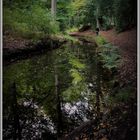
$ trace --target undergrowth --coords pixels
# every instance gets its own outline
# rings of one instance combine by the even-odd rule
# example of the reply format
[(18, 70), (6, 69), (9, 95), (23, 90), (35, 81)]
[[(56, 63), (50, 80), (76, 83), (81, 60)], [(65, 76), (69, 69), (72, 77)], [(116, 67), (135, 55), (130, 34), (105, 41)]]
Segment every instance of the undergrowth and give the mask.
[(108, 69), (116, 68), (118, 67), (121, 60), (121, 58), (118, 48), (115, 46), (114, 46), (106, 41), (102, 36), (97, 36), (96, 38), (95, 36), (95, 40), (97, 45), (98, 46), (96, 52), (97, 50), (98, 55), (99, 55), (101, 60), (103, 64), (103, 68), (104, 67)]
[(117, 81), (119, 82), (118, 79), (116, 79), (118, 75), (117, 74), (117, 73), (113, 71), (117, 71), (122, 60), (121, 61), (121, 56), (117, 47), (112, 45), (112, 44), (107, 42), (103, 37), (99, 36), (98, 35), (95, 39), (97, 46), (98, 46), (96, 50), (98, 55), (99, 59), (102, 63), (103, 68), (107, 69), (111, 74), (109, 79), (110, 79), (108, 83), (109, 83), (109, 88), (110, 90), (108, 94), (104, 96), (104, 103), (108, 106), (112, 107), (116, 105), (118, 105), (122, 103), (126, 103), (130, 101), (133, 97), (135, 95), (133, 89), (126, 86), (125, 87), (121, 87), (119, 83), (118, 84), (117, 87), (115, 83)]
[(4, 30), (4, 34), (11, 34), (15, 36), (20, 36), (26, 38), (41, 38), (46, 35), (51, 34), (56, 34), (59, 30), (59, 23), (52, 19), (50, 12), (48, 9), (45, 9), (39, 5), (33, 5), (29, 7), (31, 8), (20, 9), (17, 7), (11, 8), (5, 7), (4, 10), (3, 15), (4, 13), (4, 26), (3, 24)]

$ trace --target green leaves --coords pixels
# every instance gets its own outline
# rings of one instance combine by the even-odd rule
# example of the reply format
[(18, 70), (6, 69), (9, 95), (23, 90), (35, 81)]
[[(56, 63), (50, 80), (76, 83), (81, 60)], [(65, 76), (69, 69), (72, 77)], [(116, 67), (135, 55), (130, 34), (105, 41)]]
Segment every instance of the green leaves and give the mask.
[(31, 38), (40, 38), (45, 35), (48, 34), (54, 34), (58, 32), (59, 30), (59, 23), (55, 21), (52, 20), (50, 12), (45, 6), (45, 8), (41, 6), (38, 4), (34, 4), (29, 6), (31, 8), (27, 9), (27, 8), (20, 9), (17, 7), (16, 7), (12, 9), (5, 7), (4, 10), (4, 29), (10, 31), (12, 34), (22, 36), (20, 37)]
[(136, 26), (137, 22), (137, 1), (135, 0), (134, 1), (130, 0), (116, 0), (118, 1), (114, 1), (114, 15), (116, 19), (116, 28), (118, 32), (119, 30), (119, 32), (127, 29), (131, 27)]
[(85, 68), (85, 64), (83, 64), (77, 59), (75, 59), (71, 58), (69, 62), (74, 68), (80, 69), (84, 69)]
[(106, 44), (107, 42), (102, 36), (98, 36), (94, 38), (96, 39), (95, 40), (98, 46)]
[(82, 81), (83, 79), (83, 78), (79, 72), (77, 72), (79, 71), (75, 69), (71, 69), (70, 72), (73, 79), (72, 83), (75, 84), (76, 84)]
[(119, 90), (119, 91), (115, 96), (116, 101), (119, 102), (126, 102), (133, 98), (135, 98), (134, 90), (130, 87), (126, 87)]
[(82, 82), (78, 83), (80, 84), (74, 85), (65, 90), (62, 94), (64, 98), (65, 101), (70, 102), (78, 101), (80, 99), (85, 97), (82, 95), (82, 91), (83, 92), (87, 90), (86, 84)]
[(77, 58), (73, 59), (75, 58), (70, 58), (69, 62), (72, 66), (72, 70), (71, 68), (70, 72), (73, 79), (72, 83), (74, 84), (78, 84), (80, 82), (84, 79), (81, 72), (85, 67), (85, 64), (82, 64)]
[(102, 44), (102, 46), (99, 46), (97, 49), (98, 52), (101, 57), (101, 59), (103, 63), (103, 67), (110, 69), (115, 68), (117, 68), (119, 63), (120, 63), (120, 59), (121, 57), (117, 48), (109, 43), (105, 44)]

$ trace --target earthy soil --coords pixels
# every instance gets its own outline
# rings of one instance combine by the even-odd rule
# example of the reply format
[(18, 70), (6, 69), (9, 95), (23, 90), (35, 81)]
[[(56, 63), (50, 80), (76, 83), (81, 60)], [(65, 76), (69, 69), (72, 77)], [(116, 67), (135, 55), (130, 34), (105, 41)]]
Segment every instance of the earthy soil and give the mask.
[(47, 37), (39, 40), (35, 42), (29, 39), (19, 38), (21, 37), (17, 38), (17, 37), (15, 38), (11, 36), (4, 36), (3, 39), (3, 57), (4, 65), (6, 65), (21, 59), (25, 59), (30, 57), (32, 56), (39, 55), (45, 52), (45, 51), (49, 51), (53, 49), (55, 49), (59, 47), (64, 43), (66, 42), (66, 40), (62, 38), (52, 37)]
[(5, 50), (9, 49), (8, 50), (23, 49), (26, 48), (31, 41), (32, 40), (27, 39), (19, 38), (16, 37), (16, 39), (9, 35), (10, 36), (4, 36), (3, 39), (3, 49)]

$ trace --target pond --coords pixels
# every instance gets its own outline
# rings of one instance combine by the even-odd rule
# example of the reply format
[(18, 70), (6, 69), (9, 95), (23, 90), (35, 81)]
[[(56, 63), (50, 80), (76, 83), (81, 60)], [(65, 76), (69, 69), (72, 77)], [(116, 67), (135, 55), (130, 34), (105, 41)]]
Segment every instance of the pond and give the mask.
[(52, 139), (56, 139), (65, 135), (69, 133), (84, 122), (92, 120), (96, 118), (101, 109), (100, 105), (101, 99), (101, 90), (105, 92), (107, 89), (104, 80), (105, 75), (103, 76), (104, 71), (101, 64), (98, 56), (96, 52), (96, 48), (95, 44), (88, 42), (84, 42), (79, 40), (76, 44), (70, 41), (56, 49), (34, 57), (24, 60), (20, 60), (4, 67), (3, 74), (3, 130), (4, 138), (6, 139), (10, 138), (27, 139), (27, 137), (32, 140), (37, 139), (46, 139), (46, 137), (51, 140)]

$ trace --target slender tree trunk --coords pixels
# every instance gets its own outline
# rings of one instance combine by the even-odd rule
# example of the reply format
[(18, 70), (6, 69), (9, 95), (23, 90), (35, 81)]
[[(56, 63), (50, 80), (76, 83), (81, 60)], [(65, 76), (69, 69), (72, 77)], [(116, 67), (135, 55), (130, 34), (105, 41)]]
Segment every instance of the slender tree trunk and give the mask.
[(99, 19), (98, 20), (99, 16), (99, 8), (97, 7), (96, 13), (97, 11), (96, 16), (96, 27), (99, 28), (100, 28)]
[(14, 129), (13, 140), (18, 140), (16, 139), (21, 140), (21, 131), (19, 119), (18, 109), (17, 96), (16, 98), (17, 95), (15, 83), (14, 83), (12, 87), (12, 93), (11, 91), (12, 95), (12, 106), (14, 121)]
[(55, 66), (55, 89), (56, 99), (57, 113), (57, 139), (59, 140), (61, 138), (62, 132), (62, 115), (61, 104), (60, 97), (59, 88), (58, 84), (59, 86), (58, 78), (57, 69)]
[(56, 15), (56, 8), (57, 0), (51, 0), (51, 13), (54, 18)]

